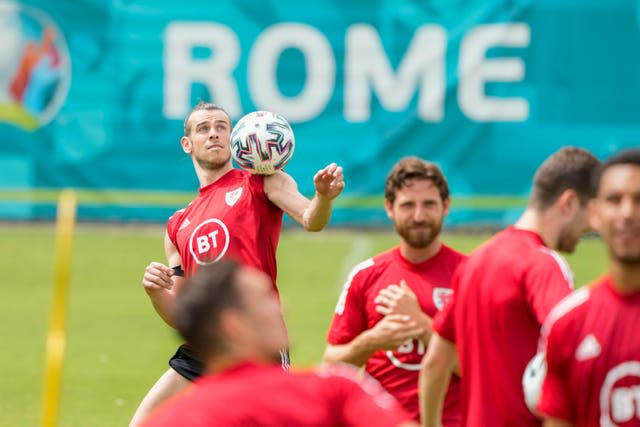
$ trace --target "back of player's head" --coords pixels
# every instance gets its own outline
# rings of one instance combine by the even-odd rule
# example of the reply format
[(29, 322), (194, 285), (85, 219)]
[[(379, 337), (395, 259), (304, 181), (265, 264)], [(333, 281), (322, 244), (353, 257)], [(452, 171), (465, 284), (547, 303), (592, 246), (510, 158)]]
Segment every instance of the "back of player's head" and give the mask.
[(385, 187), (385, 199), (392, 203), (395, 201), (397, 191), (404, 187), (409, 182), (413, 180), (430, 180), (438, 188), (440, 196), (443, 201), (449, 199), (449, 190), (447, 181), (439, 167), (435, 164), (413, 156), (409, 156), (403, 158), (394, 165), (389, 174), (386, 180)]
[(574, 190), (579, 198), (582, 205), (584, 206), (595, 197), (596, 190), (593, 184), (593, 177), (596, 173), (600, 164), (599, 160), (586, 150), (575, 147), (564, 147), (546, 159), (536, 172), (533, 183), (533, 187), (530, 204), (536, 209), (544, 210), (551, 206), (566, 190)]
[(598, 170), (593, 179), (595, 190), (599, 189), (602, 176), (606, 170), (614, 166), (621, 165), (628, 165), (640, 167), (640, 149), (632, 148), (620, 152), (614, 155), (605, 161)]
[(221, 334), (220, 321), (223, 312), (228, 309), (239, 309), (243, 307), (242, 297), (237, 285), (237, 276), (241, 266), (236, 262), (229, 260), (222, 260), (214, 264), (201, 266), (197, 272), (193, 275), (178, 293), (175, 311), (175, 323), (178, 331), (200, 357), (206, 358), (214, 354), (218, 354), (226, 348), (225, 339)]
[(229, 115), (227, 111), (222, 107), (216, 104), (201, 101), (197, 104), (196, 104), (186, 117), (184, 121), (184, 136), (189, 136), (191, 131), (191, 123), (188, 122), (193, 113), (200, 111), (220, 111), (224, 112), (229, 119), (229, 124), (231, 124), (231, 120)]

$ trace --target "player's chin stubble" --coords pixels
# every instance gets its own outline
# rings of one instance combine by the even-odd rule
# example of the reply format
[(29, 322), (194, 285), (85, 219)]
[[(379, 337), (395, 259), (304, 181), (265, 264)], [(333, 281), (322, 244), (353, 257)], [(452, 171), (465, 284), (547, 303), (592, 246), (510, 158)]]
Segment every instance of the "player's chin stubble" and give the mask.
[(216, 170), (221, 168), (225, 166), (229, 162), (231, 155), (229, 154), (225, 159), (221, 159), (209, 160), (197, 157), (196, 160), (200, 167), (205, 170)]

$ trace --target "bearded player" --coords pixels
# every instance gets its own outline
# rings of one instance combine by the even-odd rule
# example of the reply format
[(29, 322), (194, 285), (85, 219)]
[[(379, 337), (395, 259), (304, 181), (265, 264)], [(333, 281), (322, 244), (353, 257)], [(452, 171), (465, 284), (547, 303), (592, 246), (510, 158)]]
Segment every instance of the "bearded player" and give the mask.
[[(328, 335), (328, 343), (324, 356), (326, 362), (345, 362), (360, 366), (365, 365), (367, 372), (372, 376), (409, 411), (415, 420), (419, 420), (418, 391), (418, 375), (421, 361), (431, 334), (431, 318), (443, 305), (452, 292), (450, 285), (452, 273), (465, 256), (442, 243), (439, 236), (444, 219), (449, 210), (450, 200), (447, 180), (436, 165), (415, 157), (407, 157), (399, 161), (390, 172), (385, 185), (385, 209), (400, 237), (399, 245), (359, 264), (349, 276), (339, 300)], [(454, 375), (450, 385), (442, 421), (445, 426), (459, 426), (458, 393), (458, 379)]]

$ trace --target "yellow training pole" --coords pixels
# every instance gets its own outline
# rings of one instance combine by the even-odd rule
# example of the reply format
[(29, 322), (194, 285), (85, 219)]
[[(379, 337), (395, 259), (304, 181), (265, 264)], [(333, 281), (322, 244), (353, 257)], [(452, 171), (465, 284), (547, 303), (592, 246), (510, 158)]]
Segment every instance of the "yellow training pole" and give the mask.
[(65, 190), (60, 193), (57, 208), (55, 260), (54, 283), (54, 291), (52, 308), (46, 343), (42, 427), (56, 427), (60, 389), (61, 371), (63, 360), (66, 340), (65, 331), (65, 323), (70, 265), (72, 252), (72, 241), (75, 223), (77, 198), (75, 192), (71, 190)]

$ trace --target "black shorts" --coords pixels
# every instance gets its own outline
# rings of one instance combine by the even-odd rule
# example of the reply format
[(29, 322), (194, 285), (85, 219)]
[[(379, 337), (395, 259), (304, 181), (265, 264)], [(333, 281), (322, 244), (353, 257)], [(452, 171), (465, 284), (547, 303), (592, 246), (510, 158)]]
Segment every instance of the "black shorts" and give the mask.
[(201, 362), (197, 360), (193, 352), (187, 345), (183, 344), (178, 348), (176, 352), (169, 361), (169, 366), (188, 380), (193, 381), (204, 374), (204, 368)]
[[(202, 364), (195, 356), (191, 349), (186, 344), (182, 344), (177, 350), (173, 357), (169, 361), (169, 366), (185, 378), (191, 381), (193, 381), (204, 374), (204, 368)], [(290, 365), (289, 349), (284, 349), (280, 351), (279, 360), (273, 362), (279, 362), (284, 370), (288, 370)]]

